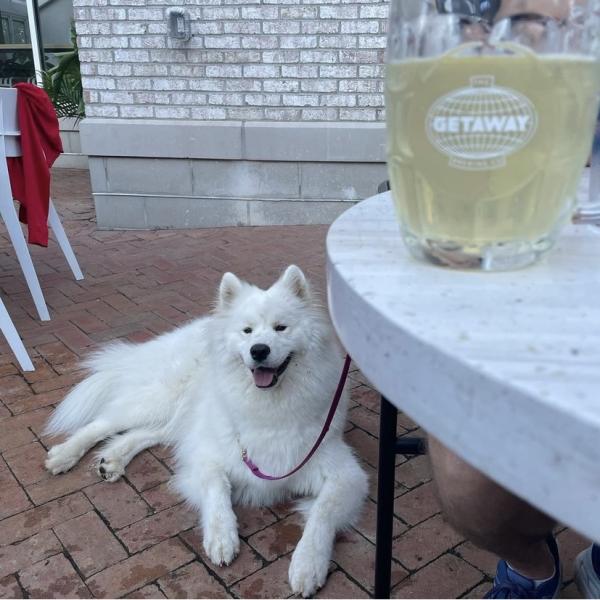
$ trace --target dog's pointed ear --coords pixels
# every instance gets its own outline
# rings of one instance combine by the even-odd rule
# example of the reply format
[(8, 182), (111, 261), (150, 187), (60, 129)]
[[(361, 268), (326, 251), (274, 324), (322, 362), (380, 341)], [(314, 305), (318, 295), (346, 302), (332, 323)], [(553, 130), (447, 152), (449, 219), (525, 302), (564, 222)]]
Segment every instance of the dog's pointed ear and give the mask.
[(301, 269), (295, 265), (290, 265), (282, 275), (278, 282), (280, 284), (284, 286), (296, 296), (303, 301), (309, 301), (311, 296), (310, 291), (310, 287)]
[(230, 306), (238, 295), (242, 289), (243, 284), (232, 272), (226, 272), (223, 276), (219, 287), (218, 298), (218, 308), (226, 308)]

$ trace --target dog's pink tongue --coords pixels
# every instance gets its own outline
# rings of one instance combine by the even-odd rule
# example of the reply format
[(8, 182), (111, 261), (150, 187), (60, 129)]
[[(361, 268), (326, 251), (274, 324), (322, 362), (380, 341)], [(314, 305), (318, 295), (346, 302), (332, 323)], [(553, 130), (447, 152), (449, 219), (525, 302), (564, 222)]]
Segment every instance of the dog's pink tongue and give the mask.
[(267, 387), (272, 384), (275, 374), (275, 369), (266, 368), (262, 367), (257, 367), (259, 368), (254, 369), (253, 374), (256, 387)]

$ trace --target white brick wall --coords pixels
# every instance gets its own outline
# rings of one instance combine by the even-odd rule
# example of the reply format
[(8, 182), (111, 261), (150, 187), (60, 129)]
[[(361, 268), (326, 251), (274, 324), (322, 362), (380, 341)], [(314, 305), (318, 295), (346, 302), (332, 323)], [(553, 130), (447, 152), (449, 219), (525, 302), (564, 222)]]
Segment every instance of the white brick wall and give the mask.
[[(383, 119), (383, 57), (388, 6), (386, 0), (188, 0), (178, 3), (173, 0), (73, 0), (88, 115), (94, 117), (224, 120), (331, 121), (377, 121)], [(190, 12), (193, 37), (187, 44), (167, 37), (166, 13), (169, 6), (183, 6)]]

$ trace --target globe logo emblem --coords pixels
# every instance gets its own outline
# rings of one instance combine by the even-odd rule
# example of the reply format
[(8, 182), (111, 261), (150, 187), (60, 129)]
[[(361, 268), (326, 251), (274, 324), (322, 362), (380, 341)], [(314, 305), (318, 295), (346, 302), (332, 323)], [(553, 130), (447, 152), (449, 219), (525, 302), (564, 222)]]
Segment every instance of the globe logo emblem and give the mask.
[(428, 138), (435, 147), (450, 158), (450, 165), (463, 170), (475, 170), (501, 168), (505, 165), (507, 157), (527, 145), (537, 131), (538, 119), (534, 105), (526, 96), (510, 88), (495, 86), (493, 76), (477, 76), (470, 79), (470, 86), (453, 91), (437, 100), (431, 107), (426, 117), (426, 130)]

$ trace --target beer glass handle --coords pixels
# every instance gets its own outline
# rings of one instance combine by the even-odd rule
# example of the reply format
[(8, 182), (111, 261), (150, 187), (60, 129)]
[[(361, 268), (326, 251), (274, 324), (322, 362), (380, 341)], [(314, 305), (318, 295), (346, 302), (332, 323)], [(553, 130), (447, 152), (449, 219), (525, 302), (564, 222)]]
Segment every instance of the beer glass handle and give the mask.
[(589, 189), (589, 195), (588, 200), (583, 207), (579, 208), (574, 215), (573, 220), (574, 224), (593, 224), (600, 225), (600, 114), (599, 114), (596, 127), (596, 131), (592, 150)]
[(596, 225), (600, 226), (600, 202), (595, 208), (593, 207), (582, 209), (578, 209), (573, 218), (573, 224), (579, 224)]

